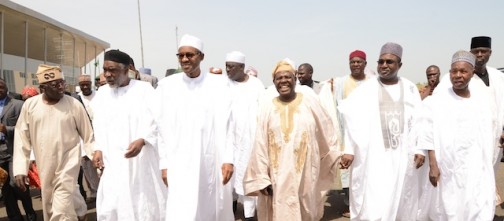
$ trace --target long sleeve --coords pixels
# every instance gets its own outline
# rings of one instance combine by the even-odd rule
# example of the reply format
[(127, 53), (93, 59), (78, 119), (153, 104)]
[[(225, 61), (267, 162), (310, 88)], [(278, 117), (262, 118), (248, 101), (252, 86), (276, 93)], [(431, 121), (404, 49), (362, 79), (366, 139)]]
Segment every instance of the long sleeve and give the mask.
[(256, 132), (255, 141), (247, 169), (246, 170), (243, 182), (244, 189), (244, 193), (249, 196), (258, 195), (258, 191), (263, 189), (271, 184), (271, 179), (269, 175), (270, 171), (269, 165), (269, 161), (268, 146), (269, 146), (268, 139), (269, 134), (268, 127), (268, 113), (262, 112), (259, 116)]
[(428, 98), (424, 103), (423, 107), (421, 107), (420, 117), (416, 126), (417, 140), (417, 148), (416, 146), (417, 151), (432, 150), (434, 150), (434, 136), (433, 117), (433, 113), (431, 109), (426, 102), (428, 102), (430, 98)]
[(16, 125), (15, 131), (14, 132), (13, 169), (14, 176), (19, 175), (26, 175), (28, 171), (29, 167), (30, 157), (30, 153), (32, 148), (31, 141), (29, 126), (27, 120), (29, 116), (27, 109), (27, 105), (24, 105), (22, 109), (21, 108), (21, 113)]
[(143, 138), (146, 144), (148, 144), (153, 147), (157, 147), (157, 140), (158, 136), (157, 131), (157, 126), (154, 119), (156, 106), (155, 102), (155, 90), (151, 87), (145, 87), (145, 92), (141, 98), (145, 100), (144, 104), (146, 113), (142, 117), (142, 121), (141, 123), (143, 128), (142, 133), (143, 133), (140, 138)]
[(332, 178), (337, 174), (333, 174), (334, 170), (333, 170), (340, 156), (342, 155), (340, 150), (338, 148), (338, 138), (337, 133), (333, 124), (332, 120), (328, 114), (323, 110), (321, 106), (315, 103), (312, 110), (317, 126), (316, 133), (316, 137), (318, 144), (319, 149), (321, 170), (319, 179), (327, 179), (332, 181)]
[(75, 120), (77, 127), (77, 129), (82, 140), (85, 153), (89, 158), (90, 159), (92, 159), (93, 153), (93, 146), (95, 142), (93, 128), (92, 129), (91, 123), (86, 111), (82, 105), (78, 104), (79, 105), (74, 105), (76, 110), (75, 111)]

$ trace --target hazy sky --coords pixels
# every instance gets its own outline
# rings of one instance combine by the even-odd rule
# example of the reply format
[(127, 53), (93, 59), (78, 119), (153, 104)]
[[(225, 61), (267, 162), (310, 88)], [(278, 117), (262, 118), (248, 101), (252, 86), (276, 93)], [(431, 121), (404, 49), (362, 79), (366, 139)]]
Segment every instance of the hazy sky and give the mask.
[[(183, 0), (178, 1), (164, 0), (140, 0), (142, 26), (144, 49), (144, 66), (151, 68), (154, 74), (160, 77), (164, 75), (166, 69), (178, 67), (175, 30), (178, 26), (179, 37), (186, 33), (199, 37), (204, 43), (205, 60), (201, 63), (204, 71), (209, 67), (225, 67), (225, 54), (236, 49), (246, 54), (246, 63), (258, 69), (260, 78), (266, 86), (271, 84), (271, 72), (276, 62), (287, 56), (298, 64), (308, 62), (314, 66), (314, 80), (324, 80), (334, 76), (342, 76), (349, 73), (348, 56), (351, 51), (359, 49), (367, 53), (368, 69), (376, 70), (379, 51), (383, 44), (390, 41), (403, 45), (403, 65), (398, 74), (416, 82), (425, 82), (425, 68), (433, 63), (441, 67), (441, 72), (447, 74), (453, 53), (460, 49), (469, 50), (471, 37), (482, 35), (491, 36), (493, 52), (488, 66), (504, 67), (504, 1), (468, 0), (446, 1), (433, 0), (413, 1), (402, 0), (318, 1), (304, 1), (298, 0), (284, 1), (264, 0), (242, 1), (217, 0), (205, 1)], [(63, 23), (110, 43), (111, 48), (124, 51), (134, 58), (137, 68), (141, 67), (140, 35), (138, 21), (137, 0), (87, 0), (83, 1), (61, 0), (13, 0), (17, 3), (46, 15)]]

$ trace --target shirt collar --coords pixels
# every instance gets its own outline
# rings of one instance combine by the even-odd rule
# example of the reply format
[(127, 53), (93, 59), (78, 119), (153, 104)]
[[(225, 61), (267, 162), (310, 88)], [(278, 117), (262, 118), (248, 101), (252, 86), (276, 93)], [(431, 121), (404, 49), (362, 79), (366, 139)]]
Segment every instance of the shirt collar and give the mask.
[(4, 106), (2, 105), (4, 105), (6, 101), (8, 96), (5, 96), (3, 100), (2, 98), (0, 101), (0, 105)]

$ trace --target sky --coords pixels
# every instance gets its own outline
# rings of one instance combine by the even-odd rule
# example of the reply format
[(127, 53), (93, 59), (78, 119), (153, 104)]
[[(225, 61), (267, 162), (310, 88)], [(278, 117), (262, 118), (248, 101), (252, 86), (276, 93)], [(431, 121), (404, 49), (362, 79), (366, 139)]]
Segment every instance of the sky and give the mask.
[[(109, 43), (111, 48), (127, 52), (134, 60), (137, 68), (144, 66), (152, 69), (152, 73), (162, 79), (167, 68), (178, 68), (177, 43), (183, 34), (190, 34), (202, 39), (204, 46), (205, 60), (201, 63), (202, 71), (214, 67), (225, 68), (226, 53), (239, 50), (246, 55), (246, 66), (254, 66), (259, 72), (259, 77), (266, 86), (272, 84), (271, 72), (277, 62), (287, 57), (297, 64), (310, 63), (314, 68), (313, 80), (323, 80), (349, 74), (348, 55), (355, 50), (364, 50), (367, 55), (367, 69), (376, 70), (380, 47), (387, 42), (395, 42), (403, 46), (402, 66), (398, 75), (415, 82), (426, 82), (425, 69), (432, 64), (438, 65), (443, 73), (448, 73), (452, 55), (459, 50), (469, 50), (471, 38), (475, 36), (491, 36), (493, 53), (487, 66), (504, 67), (504, 0), (448, 0), (444, 1), (434, 0), (413, 1), (403, 0), (361, 0), (357, 1), (317, 0), (263, 0), (243, 1), (216, 0), (206, 1), (184, 0), (180, 1), (166, 0), (90, 0), (82, 1), (60, 0), (12, 0), (17, 3)], [(144, 61), (142, 65), (138, 7), (138, 1), (140, 5)]]

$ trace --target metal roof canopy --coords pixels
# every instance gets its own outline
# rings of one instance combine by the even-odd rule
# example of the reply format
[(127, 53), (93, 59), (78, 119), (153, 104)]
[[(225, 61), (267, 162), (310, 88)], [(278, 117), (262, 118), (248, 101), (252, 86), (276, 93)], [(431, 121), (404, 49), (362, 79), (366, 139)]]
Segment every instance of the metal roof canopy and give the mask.
[(3, 41), (0, 49), (2, 53), (23, 57), (27, 54), (27, 58), (63, 65), (75, 67), (83, 67), (87, 64), (95, 59), (101, 52), (110, 47), (110, 44), (78, 30), (61, 23), (51, 18), (25, 7), (7, 0), (0, 0), (0, 8), (3, 37)]

